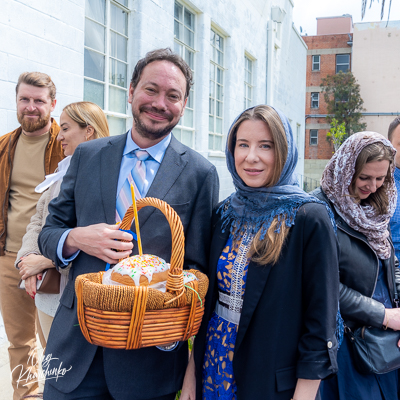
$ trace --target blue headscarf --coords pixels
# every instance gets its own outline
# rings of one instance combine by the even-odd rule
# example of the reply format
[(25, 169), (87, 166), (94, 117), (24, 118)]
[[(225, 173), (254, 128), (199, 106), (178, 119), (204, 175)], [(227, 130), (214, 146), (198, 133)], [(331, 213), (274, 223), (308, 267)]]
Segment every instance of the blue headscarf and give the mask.
[[(289, 228), (295, 223), (295, 218), (299, 207), (306, 203), (320, 203), (325, 205), (331, 218), (332, 225), (336, 228), (332, 213), (329, 207), (323, 202), (305, 192), (299, 187), (295, 171), (298, 159), (298, 154), (290, 125), (286, 116), (277, 109), (271, 107), (276, 111), (282, 122), (285, 131), (288, 147), (288, 155), (278, 182), (273, 187), (263, 187), (255, 188), (247, 186), (239, 176), (235, 168), (234, 156), (229, 150), (227, 141), (226, 151), (227, 167), (232, 176), (236, 191), (224, 201), (218, 211), (221, 212), (224, 230), (230, 225), (231, 234), (238, 236), (242, 235), (245, 229), (250, 229), (251, 234), (255, 234), (261, 229), (260, 241), (263, 239), (274, 218), (278, 218), (277, 232), (279, 232), (283, 219)], [(256, 109), (259, 105), (246, 110), (237, 117), (230, 128), (229, 135), (232, 135), (232, 128), (236, 122), (245, 112)]]

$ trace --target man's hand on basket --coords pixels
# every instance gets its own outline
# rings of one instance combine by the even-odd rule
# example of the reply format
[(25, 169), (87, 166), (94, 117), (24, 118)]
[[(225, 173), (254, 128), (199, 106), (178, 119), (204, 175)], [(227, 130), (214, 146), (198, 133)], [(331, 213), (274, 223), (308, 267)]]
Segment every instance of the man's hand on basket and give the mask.
[(116, 264), (119, 259), (128, 257), (131, 253), (133, 246), (132, 242), (133, 238), (131, 234), (119, 230), (118, 225), (108, 225), (104, 223), (92, 225), (85, 227), (78, 227), (71, 230), (66, 239), (63, 249), (63, 257), (68, 258), (79, 250), (91, 255), (111, 264)]

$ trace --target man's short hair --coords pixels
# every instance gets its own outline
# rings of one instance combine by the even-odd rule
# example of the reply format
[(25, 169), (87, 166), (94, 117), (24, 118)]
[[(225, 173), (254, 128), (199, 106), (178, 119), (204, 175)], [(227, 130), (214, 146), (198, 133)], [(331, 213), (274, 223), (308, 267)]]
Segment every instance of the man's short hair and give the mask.
[(187, 63), (177, 54), (173, 52), (170, 48), (158, 49), (147, 53), (144, 58), (140, 59), (136, 65), (132, 75), (131, 83), (134, 90), (140, 80), (142, 72), (146, 66), (155, 61), (168, 61), (172, 63), (178, 67), (182, 72), (186, 80), (186, 85), (185, 100), (189, 95), (191, 86), (193, 85), (193, 77), (191, 69)]
[(54, 101), (56, 97), (56, 88), (50, 76), (44, 73), (38, 72), (23, 72), (19, 77), (18, 82), (16, 88), (16, 94), (17, 96), (20, 84), (23, 83), (37, 87), (44, 87), (49, 89), (49, 94), (52, 101)]
[(390, 142), (392, 142), (393, 134), (394, 130), (396, 129), (399, 124), (400, 126), (400, 115), (393, 120), (389, 126), (388, 133), (388, 138)]

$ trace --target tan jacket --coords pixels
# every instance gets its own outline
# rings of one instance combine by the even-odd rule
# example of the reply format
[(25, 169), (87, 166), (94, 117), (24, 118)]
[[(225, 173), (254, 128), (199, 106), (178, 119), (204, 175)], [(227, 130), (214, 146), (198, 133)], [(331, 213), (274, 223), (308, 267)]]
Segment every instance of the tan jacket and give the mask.
[[(11, 176), (12, 168), (16, 146), (20, 135), (22, 132), (22, 128), (20, 127), (15, 130), (7, 134), (0, 137), (0, 256), (4, 255), (7, 225), (7, 215)], [(50, 134), (49, 141), (46, 147), (45, 154), (45, 174), (47, 175), (54, 172), (57, 167), (59, 162), (64, 158), (63, 151), (60, 143), (56, 139), (59, 132), (60, 128), (56, 121), (52, 118), (52, 124), (50, 130)]]

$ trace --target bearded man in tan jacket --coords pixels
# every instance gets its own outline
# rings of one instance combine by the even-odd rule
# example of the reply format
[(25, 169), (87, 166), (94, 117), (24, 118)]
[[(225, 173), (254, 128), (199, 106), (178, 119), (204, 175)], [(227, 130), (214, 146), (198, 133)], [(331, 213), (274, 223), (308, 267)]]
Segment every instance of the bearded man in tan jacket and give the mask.
[(37, 379), (38, 365), (36, 350), (36, 310), (34, 300), (23, 290), (17, 288), (20, 277), (18, 271), (14, 266), (17, 253), (21, 246), (22, 240), (31, 217), (35, 213), (36, 205), (40, 195), (34, 191), (35, 187), (44, 180), (45, 175), (53, 173), (63, 156), (61, 145), (57, 140), (60, 127), (50, 116), (56, 105), (56, 88), (50, 77), (44, 73), (34, 72), (20, 74), (16, 89), (17, 118), (21, 126), (15, 130), (0, 137), (0, 308), (10, 346), (9, 350), (10, 366), (12, 373), (12, 383), (14, 391), (13, 400), (18, 400), (29, 394), (34, 394), (38, 387)]

